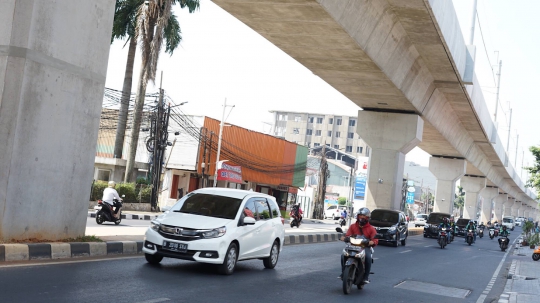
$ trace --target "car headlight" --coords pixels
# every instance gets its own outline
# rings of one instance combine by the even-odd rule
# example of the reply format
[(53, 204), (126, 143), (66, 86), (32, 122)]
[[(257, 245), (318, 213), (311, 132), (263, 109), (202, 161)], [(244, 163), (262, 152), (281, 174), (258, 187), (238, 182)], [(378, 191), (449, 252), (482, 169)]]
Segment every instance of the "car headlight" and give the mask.
[(216, 238), (225, 235), (226, 231), (226, 227), (224, 226), (219, 228), (218, 228), (208, 231), (202, 232), (203, 237), (206, 238)]
[(160, 227), (160, 223), (159, 223), (155, 221), (151, 221), (151, 225), (150, 228), (155, 231), (158, 231)]
[(389, 228), (387, 232), (390, 233), (394, 233), (396, 231), (396, 227), (394, 226), (393, 226)]

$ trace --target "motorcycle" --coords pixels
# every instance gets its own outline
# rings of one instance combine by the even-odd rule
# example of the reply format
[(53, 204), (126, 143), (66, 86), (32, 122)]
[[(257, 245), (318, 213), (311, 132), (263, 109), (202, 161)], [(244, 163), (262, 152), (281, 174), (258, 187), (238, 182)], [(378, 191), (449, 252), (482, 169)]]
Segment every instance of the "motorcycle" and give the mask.
[(474, 239), (473, 230), (469, 229), (466, 237), (466, 241), (470, 247), (471, 243), (472, 244)]
[(439, 231), (438, 239), (438, 243), (442, 250), (447, 244), (447, 229), (445, 228), (441, 228)]
[(540, 246), (533, 251), (532, 259), (535, 261), (536, 261), (540, 260)]
[(499, 240), (499, 245), (501, 249), (501, 251), (503, 251), (504, 252), (508, 247), (509, 240), (507, 236), (502, 236)]
[(338, 224), (342, 227), (346, 225), (346, 219), (343, 217), (341, 217), (338, 222)]
[[(356, 238), (346, 237), (344, 241), (348, 245), (343, 249), (343, 253), (345, 260), (345, 264), (342, 275), (343, 286), (342, 286), (344, 294), (350, 294), (352, 285), (356, 285), (358, 289), (362, 289), (364, 286), (363, 278), (365, 273), (365, 249), (371, 249), (373, 255), (373, 248), (368, 247), (369, 240), (362, 236), (356, 236)], [(341, 228), (337, 226), (336, 231), (340, 233), (344, 233)]]
[(483, 237), (483, 233), (484, 233), (483, 229), (479, 229), (478, 234), (481, 239)]
[(489, 228), (489, 235), (490, 239), (493, 239), (495, 235), (495, 229), (493, 228)]
[[(120, 208), (118, 211), (118, 217), (117, 219), (114, 215), (114, 211), (113, 206), (107, 203), (105, 203), (101, 200), (98, 200), (98, 206), (99, 210), (96, 213), (96, 223), (100, 225), (104, 223), (105, 222), (114, 222), (116, 226), (117, 224), (118, 226), (121, 222), (121, 214), (122, 210), (121, 203), (117, 199), (113, 199), (114, 202), (119, 203), (120, 203)], [(123, 198), (126, 195), (122, 195)]]
[(292, 229), (295, 225), (298, 229), (301, 224), (299, 220), (294, 216), (292, 218), (291, 216), (290, 226)]
[(454, 238), (455, 230), (451, 230), (449, 231), (450, 233), (450, 242), (448, 243), (452, 243), (454, 240)]

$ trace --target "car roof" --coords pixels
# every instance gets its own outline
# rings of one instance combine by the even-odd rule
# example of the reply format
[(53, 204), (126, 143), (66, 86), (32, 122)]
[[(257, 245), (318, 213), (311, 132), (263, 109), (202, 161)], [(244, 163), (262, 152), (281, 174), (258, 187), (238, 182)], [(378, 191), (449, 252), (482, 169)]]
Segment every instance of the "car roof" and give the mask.
[(399, 213), (397, 214), (402, 213), (404, 212), (396, 210), (382, 209), (375, 209), (371, 212), (373, 213), (374, 212), (380, 211), (389, 212)]
[(274, 197), (263, 193), (256, 192), (249, 190), (234, 189), (226, 188), (211, 188), (203, 188), (192, 191), (191, 193), (198, 193), (225, 196), (241, 199), (243, 199), (247, 196), (254, 195), (252, 196), (263, 197), (274, 200), (276, 199)]

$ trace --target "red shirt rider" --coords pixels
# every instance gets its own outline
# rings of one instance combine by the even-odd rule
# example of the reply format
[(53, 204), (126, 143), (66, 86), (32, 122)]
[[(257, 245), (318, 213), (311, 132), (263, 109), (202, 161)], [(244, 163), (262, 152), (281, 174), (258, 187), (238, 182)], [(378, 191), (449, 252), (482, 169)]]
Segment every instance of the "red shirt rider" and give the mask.
[[(376, 234), (375, 228), (368, 223), (370, 222), (368, 222), (363, 226), (359, 226), (358, 221), (354, 224), (351, 224), (346, 234), (347, 238), (348, 237), (355, 235), (364, 235), (364, 238), (365, 237), (370, 240), (369, 246), (376, 246), (378, 243), (378, 239), (375, 238)], [(364, 216), (360, 216), (358, 217), (362, 217)]]

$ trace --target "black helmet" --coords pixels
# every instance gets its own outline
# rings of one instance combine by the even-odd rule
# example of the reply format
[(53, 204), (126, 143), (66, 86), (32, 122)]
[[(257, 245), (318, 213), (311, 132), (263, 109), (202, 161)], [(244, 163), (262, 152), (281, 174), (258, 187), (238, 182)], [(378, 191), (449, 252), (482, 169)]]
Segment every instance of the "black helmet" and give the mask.
[(502, 226), (503, 230), (506, 230), (508, 228), (506, 227), (508, 226), (504, 225)]

